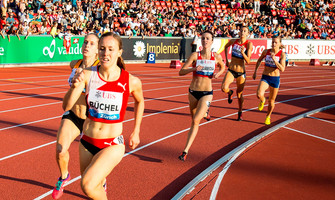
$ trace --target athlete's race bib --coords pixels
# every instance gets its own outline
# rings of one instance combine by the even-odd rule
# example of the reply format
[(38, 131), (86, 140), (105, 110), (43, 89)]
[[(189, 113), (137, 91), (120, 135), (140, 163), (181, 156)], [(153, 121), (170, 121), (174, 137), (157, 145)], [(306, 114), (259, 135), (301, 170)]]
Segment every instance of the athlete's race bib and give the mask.
[(200, 70), (195, 72), (198, 74), (205, 76), (212, 76), (214, 72), (215, 68), (215, 60), (197, 60), (196, 65), (197, 66), (202, 66), (204, 67)]
[(112, 120), (119, 120), (120, 118), (120, 112), (122, 107), (123, 97), (123, 93), (104, 91), (92, 89), (91, 88), (90, 94), (87, 101), (89, 105), (89, 112), (92, 117), (101, 119)]

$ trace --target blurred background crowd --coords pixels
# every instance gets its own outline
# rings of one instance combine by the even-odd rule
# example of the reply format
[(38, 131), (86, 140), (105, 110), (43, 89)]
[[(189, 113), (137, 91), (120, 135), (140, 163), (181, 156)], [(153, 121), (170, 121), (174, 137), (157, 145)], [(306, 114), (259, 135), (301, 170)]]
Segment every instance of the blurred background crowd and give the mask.
[(62, 38), (67, 35), (83, 35), (93, 32), (100, 35), (106, 32), (114, 32), (122, 36), (132, 37), (137, 36), (143, 37), (156, 36), (167, 37), (178, 36), (193, 37), (206, 30), (210, 30), (218, 37), (228, 37), (233, 38), (238, 37), (241, 25), (250, 27), (250, 38), (268, 38), (278, 35), (285, 39), (295, 38), (300, 39), (335, 39), (335, 0), (269, 0), (265, 1), (259, 0), (199, 0), (160, 1), (138, 0), (49, 0), (1, 0), (1, 12), (0, 31), (3, 38), (12, 35), (22, 35), (26, 38), (30, 35), (49, 35)]

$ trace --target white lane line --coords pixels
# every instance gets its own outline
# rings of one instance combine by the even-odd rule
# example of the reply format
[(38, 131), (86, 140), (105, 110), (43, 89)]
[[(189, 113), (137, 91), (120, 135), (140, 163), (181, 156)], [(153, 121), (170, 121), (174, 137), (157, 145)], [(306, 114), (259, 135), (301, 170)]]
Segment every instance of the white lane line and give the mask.
[(21, 124), (16, 125), (3, 128), (0, 129), (0, 131), (2, 131), (10, 129), (19, 127), (27, 125), (41, 122), (50, 120), (58, 118), (62, 117), (61, 116), (57, 116), (55, 117), (47, 118), (40, 120), (29, 122)]
[(61, 85), (59, 85), (45, 86), (38, 87), (28, 88), (13, 89), (11, 90), (4, 90), (0, 91), (2, 93), (9, 93), (15, 91), (28, 90), (32, 90), (46, 88), (51, 88), (64, 87), (69, 85), (67, 84), (63, 85), (65, 84)]
[(46, 146), (56, 143), (56, 141), (54, 141), (38, 146), (22, 151), (8, 156), (0, 158), (0, 161), (16, 156), (21, 155), (21, 154), (29, 152), (43, 147)]
[(327, 120), (323, 119), (310, 116), (307, 117), (310, 118), (318, 120), (332, 124), (335, 124), (335, 122), (334, 122)]
[[(33, 97), (37, 97), (41, 96), (42, 97), (48, 95), (59, 94), (64, 93), (67, 91), (63, 91), (61, 92), (49, 93), (39, 94), (24, 96), (20, 97), (16, 97), (4, 99), (0, 99), (0, 101), (15, 100), (25, 98)], [(59, 98), (57, 97), (45, 97), (48, 98)]]
[(33, 106), (24, 107), (13, 109), (8, 110), (0, 111), (0, 115), (1, 113), (5, 113), (15, 111), (27, 109), (39, 107), (52, 105), (61, 103), (63, 102), (60, 101), (56, 102), (44, 104), (41, 104)]
[(283, 126), (283, 128), (296, 132), (309, 136), (319, 139), (329, 142), (334, 143), (335, 145), (335, 141), (331, 140), (321, 137), (314, 135), (301, 131), (291, 128), (285, 126), (284, 128)]

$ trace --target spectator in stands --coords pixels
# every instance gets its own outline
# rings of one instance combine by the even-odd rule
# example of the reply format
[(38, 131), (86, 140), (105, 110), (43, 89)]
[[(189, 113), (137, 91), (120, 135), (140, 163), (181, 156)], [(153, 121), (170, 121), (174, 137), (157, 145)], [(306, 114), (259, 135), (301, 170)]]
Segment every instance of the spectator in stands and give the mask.
[(11, 26), (10, 27), (14, 25), (15, 21), (13, 14), (14, 16), (14, 14), (11, 10), (9, 13), (9, 17), (7, 17), (6, 21), (7, 25)]
[[(2, 17), (4, 20), (7, 16), (7, 7), (9, 0), (1, 0), (0, 5), (2, 16)], [(2, 36), (4, 37), (3, 34)]]
[(7, 32), (8, 43), (9, 41), (10, 43), (10, 36), (13, 35), (17, 36), (17, 37), (20, 41), (20, 37), (19, 37), (17, 28), (13, 25), (11, 26), (10, 26)]

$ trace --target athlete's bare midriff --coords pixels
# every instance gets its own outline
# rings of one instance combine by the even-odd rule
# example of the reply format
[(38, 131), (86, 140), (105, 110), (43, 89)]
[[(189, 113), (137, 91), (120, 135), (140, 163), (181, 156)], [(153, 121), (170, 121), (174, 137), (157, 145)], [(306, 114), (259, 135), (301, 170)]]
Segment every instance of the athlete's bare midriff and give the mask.
[(271, 67), (265, 66), (264, 69), (263, 73), (264, 75), (273, 76), (280, 76), (280, 72), (278, 68)]
[(97, 122), (92, 120), (88, 118), (85, 122), (83, 128), (83, 133), (88, 136), (94, 138), (98, 139), (113, 138), (118, 136), (122, 134), (123, 126), (122, 127), (122, 122), (118, 123), (107, 123)]
[(195, 76), (194, 76), (190, 85), (190, 89), (196, 91), (212, 91), (212, 84), (211, 79), (207, 77)]
[(75, 113), (75, 115), (82, 119), (86, 119), (86, 104), (85, 95), (81, 95), (75, 104), (72, 108), (71, 110)]
[(233, 57), (232, 56), (231, 61), (229, 64), (229, 69), (235, 71), (235, 72), (239, 72), (244, 73), (245, 71), (245, 64), (244, 59), (236, 58), (237, 57)]

